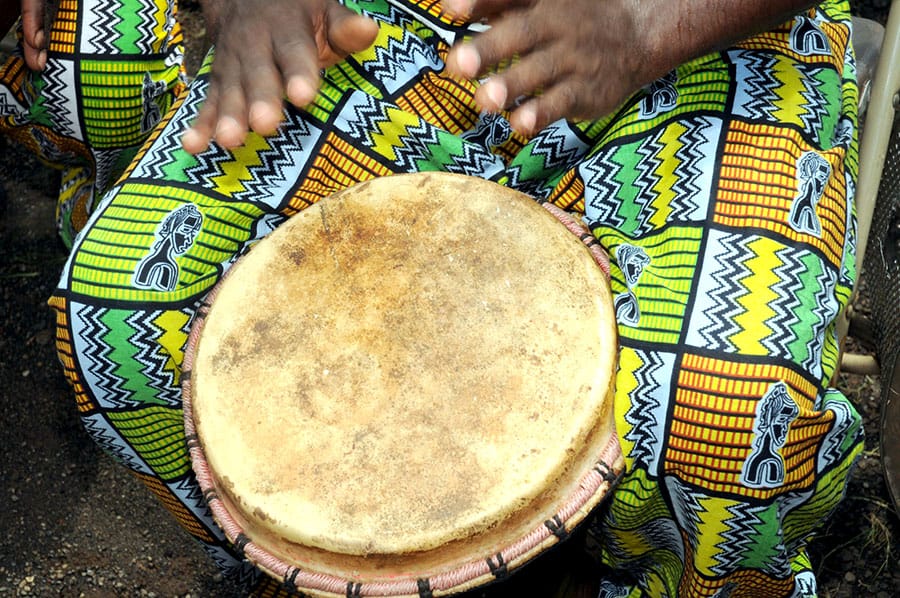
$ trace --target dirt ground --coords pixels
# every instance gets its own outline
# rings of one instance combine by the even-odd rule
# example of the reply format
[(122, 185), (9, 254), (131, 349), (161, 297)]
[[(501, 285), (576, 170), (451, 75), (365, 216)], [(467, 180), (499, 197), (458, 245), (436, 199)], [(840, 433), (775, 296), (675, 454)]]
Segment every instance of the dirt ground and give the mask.
[[(87, 436), (78, 420), (72, 396), (56, 360), (53, 345), (54, 326), (46, 304), (66, 255), (53, 230), (54, 199), (58, 175), (0, 138), (0, 392), (3, 426), (2, 446), (6, 455), (0, 462), (0, 596), (86, 596), (232, 597), (240, 593), (217, 573), (213, 565), (142, 485), (108, 457)], [(900, 523), (887, 494), (878, 453), (879, 389), (877, 379), (845, 375), (840, 383), (865, 417), (867, 439), (865, 452), (843, 502), (810, 548), (820, 584), (820, 597), (889, 597), (900, 595)], [(182, 15), (193, 37), (201, 37), (200, 21), (192, 9)], [(194, 44), (189, 59), (195, 64), (199, 51)]]

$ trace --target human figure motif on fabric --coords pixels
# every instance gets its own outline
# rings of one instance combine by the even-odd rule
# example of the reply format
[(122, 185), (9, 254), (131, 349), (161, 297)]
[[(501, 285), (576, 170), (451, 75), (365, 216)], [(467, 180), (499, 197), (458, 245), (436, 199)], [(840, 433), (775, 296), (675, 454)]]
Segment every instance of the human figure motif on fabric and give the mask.
[(742, 471), (742, 482), (749, 487), (758, 488), (771, 488), (779, 486), (784, 483), (784, 460), (779, 451), (785, 444), (790, 423), (798, 416), (799, 410), (796, 403), (790, 396), (786, 385), (782, 381), (772, 386), (766, 394), (760, 399), (757, 411), (758, 417), (754, 427), (755, 436), (752, 445), (752, 452), (745, 462)]
[(648, 87), (647, 94), (641, 101), (641, 108), (640, 113), (643, 118), (652, 118), (662, 113), (672, 110), (677, 104), (678, 94), (675, 85), (677, 82), (677, 73), (673, 70), (654, 82)]
[(615, 296), (614, 304), (617, 320), (631, 326), (636, 326), (640, 319), (640, 311), (637, 300), (633, 292), (645, 268), (649, 265), (651, 260), (643, 248), (628, 244), (622, 244), (617, 251), (617, 259), (624, 276), (627, 287), (627, 291)]
[(160, 96), (165, 93), (167, 85), (165, 81), (154, 81), (149, 73), (145, 73), (142, 86), (142, 97), (143, 103), (142, 107), (141, 132), (146, 133), (150, 131), (161, 121), (162, 117), (161, 111), (157, 101)]
[(815, 152), (805, 152), (797, 162), (798, 182), (798, 194), (792, 205), (789, 218), (790, 224), (795, 230), (817, 236), (821, 236), (821, 224), (816, 213), (816, 208), (825, 191), (825, 187), (831, 175), (831, 167), (828, 161)]
[(804, 56), (823, 55), (830, 53), (831, 49), (827, 38), (821, 30), (812, 19), (806, 16), (801, 16), (796, 19), (791, 32), (791, 42), (792, 46), (797, 53)]
[(462, 134), (461, 138), (490, 150), (501, 145), (509, 140), (512, 130), (508, 120), (501, 115), (494, 113), (482, 112), (476, 125), (473, 129)]
[(203, 217), (195, 205), (189, 204), (177, 209), (166, 217), (156, 234), (158, 239), (151, 252), (140, 263), (132, 281), (137, 287), (162, 291), (171, 291), (175, 289), (178, 279), (178, 266), (174, 256), (184, 254), (192, 245), (201, 228)]

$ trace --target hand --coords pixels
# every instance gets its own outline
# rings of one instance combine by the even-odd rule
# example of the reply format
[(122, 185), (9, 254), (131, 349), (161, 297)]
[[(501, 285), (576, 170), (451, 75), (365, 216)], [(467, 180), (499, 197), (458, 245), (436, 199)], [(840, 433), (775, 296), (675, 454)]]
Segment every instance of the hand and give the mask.
[(26, 63), (32, 70), (41, 71), (45, 68), (47, 59), (47, 51), (50, 33), (49, 28), (55, 18), (59, 5), (57, 0), (21, 0), (21, 13), (23, 33), (23, 50)]
[(529, 98), (513, 109), (509, 121), (515, 130), (531, 135), (559, 118), (582, 119), (599, 118), (611, 112), (632, 93), (659, 78), (686, 61), (723, 48), (754, 33), (762, 32), (821, 2), (817, 0), (577, 0), (441, 0), (445, 11), (456, 18), (486, 19), (491, 29), (452, 49), (446, 60), (449, 73), (473, 79), (495, 69), (497, 65), (518, 55), (519, 61), (500, 73), (490, 75), (476, 92), (475, 99), (484, 110), (497, 111), (512, 105), (519, 97)]
[(207, 0), (203, 7), (215, 45), (215, 54), (207, 97), (196, 121), (182, 139), (184, 148), (191, 153), (203, 151), (213, 139), (227, 149), (242, 145), (249, 128), (262, 135), (272, 134), (281, 122), (284, 98), (301, 109), (314, 99), (319, 86), (319, 70), (336, 63), (349, 54), (369, 47), (377, 35), (377, 24), (372, 20), (359, 16), (332, 0)]
[(475, 98), (480, 107), (491, 112), (508, 108), (518, 97), (530, 97), (511, 112), (510, 122), (515, 130), (531, 135), (559, 118), (598, 118), (610, 112), (631, 93), (667, 72), (667, 68), (648, 59), (649, 41), (640, 6), (645, 3), (628, 0), (443, 0), (444, 9), (454, 16), (471, 20), (486, 19), (491, 29), (452, 49), (447, 60), (447, 69), (458, 76), (476, 78), (490, 71), (503, 61), (518, 55), (519, 61), (501, 72), (490, 75), (477, 91)]

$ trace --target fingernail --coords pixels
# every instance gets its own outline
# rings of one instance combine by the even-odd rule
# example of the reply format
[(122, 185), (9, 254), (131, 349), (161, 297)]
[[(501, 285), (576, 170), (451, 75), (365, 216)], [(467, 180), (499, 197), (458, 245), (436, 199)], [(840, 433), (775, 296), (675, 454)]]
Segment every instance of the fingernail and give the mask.
[(219, 119), (216, 127), (215, 136), (216, 141), (221, 145), (225, 147), (234, 147), (242, 143), (244, 133), (241, 126), (234, 117), (226, 116)]
[(457, 65), (464, 76), (471, 77), (475, 77), (480, 70), (481, 60), (479, 54), (473, 45), (465, 43), (456, 48), (455, 56)]
[(291, 103), (298, 107), (303, 107), (313, 101), (316, 95), (316, 91), (309, 81), (302, 77), (292, 77), (288, 82), (286, 88), (287, 96)]
[(271, 122), (272, 118), (271, 111), (266, 103), (258, 101), (252, 103), (248, 115), (249, 121), (252, 129), (260, 133), (268, 133), (274, 128)]
[(185, 132), (182, 137), (182, 145), (186, 151), (191, 152), (196, 151), (202, 142), (200, 134), (191, 128), (186, 131)]
[(522, 132), (529, 133), (533, 133), (536, 125), (537, 115), (535, 108), (530, 105), (525, 105), (517, 110), (516, 120), (518, 121), (519, 125), (517, 129)]
[(491, 109), (495, 110), (501, 110), (506, 106), (507, 94), (506, 87), (492, 79), (490, 79), (483, 84), (483, 92), (494, 105)]

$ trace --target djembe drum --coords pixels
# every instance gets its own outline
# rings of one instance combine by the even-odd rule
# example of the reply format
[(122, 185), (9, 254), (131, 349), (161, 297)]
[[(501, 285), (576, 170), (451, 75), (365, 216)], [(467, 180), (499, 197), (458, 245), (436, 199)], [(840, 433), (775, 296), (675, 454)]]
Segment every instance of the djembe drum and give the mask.
[(215, 518), (233, 544), (260, 568), (307, 594), (319, 596), (443, 596), (479, 586), (507, 574), (564, 538), (608, 493), (624, 467), (612, 417), (616, 332), (607, 272), (580, 225), (550, 211), (523, 194), (488, 181), (457, 175), (431, 173), (380, 178), (338, 192), (290, 219), (241, 258), (215, 288), (195, 321), (185, 357), (183, 383), (186, 428), (193, 466)]

